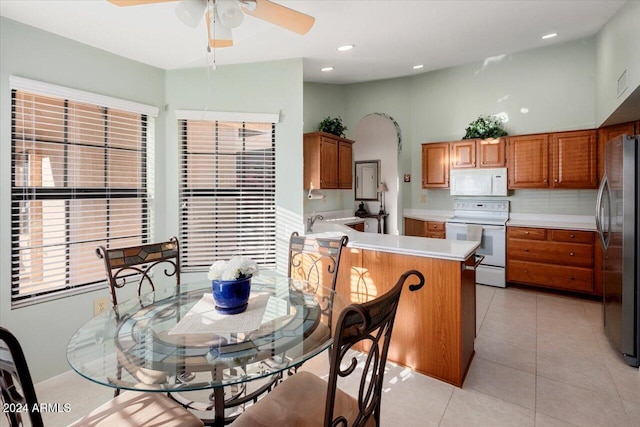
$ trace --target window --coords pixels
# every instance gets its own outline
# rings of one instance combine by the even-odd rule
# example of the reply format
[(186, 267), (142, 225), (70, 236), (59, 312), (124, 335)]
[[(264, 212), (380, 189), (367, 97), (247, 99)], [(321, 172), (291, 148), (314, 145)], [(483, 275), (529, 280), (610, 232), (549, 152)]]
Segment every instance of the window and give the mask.
[[(12, 307), (84, 291), (103, 285), (105, 281), (104, 265), (94, 252), (98, 245), (123, 246), (147, 242), (150, 234), (147, 183), (148, 115), (74, 99), (83, 97), (61, 97), (48, 94), (59, 87), (42, 84), (44, 93), (22, 88), (24, 82), (12, 80), (12, 185), (11, 189), (12, 257)], [(68, 89), (69, 94), (77, 93)]]
[(208, 268), (215, 260), (228, 259), (235, 255), (249, 256), (262, 266), (274, 268), (276, 263), (275, 182), (275, 121), (261, 122), (222, 120), (200, 120), (191, 118), (179, 120), (180, 138), (180, 218), (181, 260), (184, 269), (202, 270)]

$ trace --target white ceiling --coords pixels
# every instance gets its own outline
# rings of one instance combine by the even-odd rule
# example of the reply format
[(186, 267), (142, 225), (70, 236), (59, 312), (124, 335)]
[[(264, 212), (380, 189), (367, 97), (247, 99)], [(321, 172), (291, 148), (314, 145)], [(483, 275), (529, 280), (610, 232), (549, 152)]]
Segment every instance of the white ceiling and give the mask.
[[(593, 35), (618, 11), (625, 1), (517, 0), (493, 1), (478, 0), (442, 1), (418, 0), (302, 0), (286, 1), (274, 0), (278, 3), (316, 17), (315, 25), (304, 37), (246, 15), (242, 26), (233, 30), (235, 47), (215, 50), (217, 65), (258, 62), (291, 58), (304, 58), (304, 81), (335, 83), (350, 83), (404, 76), (481, 60), (509, 53), (577, 39)], [(125, 57), (168, 70), (203, 66), (212, 62), (212, 55), (206, 53), (207, 34), (204, 19), (195, 30), (186, 26), (174, 14), (176, 2), (127, 7), (117, 7), (104, 0), (0, 0), (0, 15)], [(355, 50), (340, 53), (335, 49), (342, 44), (356, 44)], [(541, 35), (557, 31), (558, 37), (542, 41)], [(328, 73), (319, 71), (324, 66), (334, 66), (335, 70)], [(422, 70), (411, 69), (415, 64), (425, 64)]]

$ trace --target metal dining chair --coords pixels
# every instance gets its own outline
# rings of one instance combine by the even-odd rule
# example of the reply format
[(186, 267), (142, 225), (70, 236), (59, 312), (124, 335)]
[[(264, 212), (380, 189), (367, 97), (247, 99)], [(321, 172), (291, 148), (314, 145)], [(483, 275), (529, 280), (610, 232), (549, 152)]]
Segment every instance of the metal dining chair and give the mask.
[[(181, 406), (162, 393), (143, 393), (131, 391), (126, 391), (97, 408), (73, 423), (68, 427), (99, 427), (127, 425), (144, 426), (182, 427), (203, 426), (203, 422)], [(9, 427), (20, 427), (26, 425), (30, 425), (34, 427), (43, 427), (44, 423), (40, 411), (32, 409), (39, 407), (35, 390), (22, 347), (16, 337), (7, 329), (0, 327), (0, 396), (4, 407), (22, 409), (14, 411), (3, 411), (9, 422)], [(31, 408), (24, 412), (22, 408)]]
[[(110, 288), (112, 304), (116, 311), (117, 317), (118, 291), (131, 283), (137, 284), (137, 295), (141, 296), (143, 292), (151, 292), (155, 290), (153, 274), (159, 274), (169, 278), (173, 277), (178, 291), (180, 286), (180, 249), (177, 237), (173, 237), (166, 241), (126, 247), (108, 248), (100, 245), (96, 250), (96, 255), (104, 261), (107, 279)], [(129, 362), (126, 355), (119, 351), (117, 355), (119, 372), (116, 380), (121, 380), (121, 371), (123, 367), (133, 376), (143, 383), (152, 384), (161, 384), (167, 381), (168, 372), (140, 368)], [(116, 388), (113, 396), (118, 396), (121, 388)]]
[[(419, 271), (411, 270), (403, 274), (392, 289), (383, 295), (371, 301), (360, 304), (351, 304), (342, 311), (336, 325), (334, 343), (331, 353), (329, 374), (327, 381), (309, 372), (299, 372), (289, 377), (271, 392), (240, 415), (233, 424), (234, 427), (258, 427), (277, 426), (281, 427), (344, 426), (380, 426), (380, 409), (386, 360), (396, 313), (403, 287), (409, 276), (415, 276), (419, 283), (408, 286), (411, 291), (417, 291), (424, 286), (424, 277)], [(359, 383), (357, 399), (338, 388), (338, 378), (359, 377)], [(364, 362), (358, 363), (357, 354), (349, 351), (356, 345), (362, 345), (368, 349)]]
[[(315, 288), (316, 292), (321, 292), (321, 287), (326, 287), (335, 292), (342, 251), (348, 243), (348, 237), (343, 235), (340, 239), (318, 238), (299, 235), (296, 231), (290, 235), (288, 262), (288, 277), (304, 281), (307, 285)], [(304, 340), (304, 348), (312, 348), (326, 341), (331, 336), (332, 318), (332, 310), (328, 303), (322, 309), (323, 319), (311, 335)]]

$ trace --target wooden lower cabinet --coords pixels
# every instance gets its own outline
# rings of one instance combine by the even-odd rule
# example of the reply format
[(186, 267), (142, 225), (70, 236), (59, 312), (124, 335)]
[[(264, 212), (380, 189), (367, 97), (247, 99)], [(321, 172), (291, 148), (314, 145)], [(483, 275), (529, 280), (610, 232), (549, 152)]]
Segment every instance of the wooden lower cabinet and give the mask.
[(507, 227), (507, 281), (512, 282), (596, 295), (601, 294), (600, 282), (596, 283), (596, 272), (599, 271), (600, 261), (596, 262), (597, 258), (601, 253), (596, 245), (596, 233), (591, 231), (564, 230), (522, 227)]
[[(462, 385), (474, 354), (474, 344), (476, 329), (475, 271), (463, 269), (464, 262), (351, 248), (342, 251), (337, 288), (338, 293), (350, 302), (365, 302), (385, 293), (392, 288), (403, 273), (412, 269), (422, 272), (426, 280), (424, 288), (414, 292), (410, 291), (407, 282), (402, 293), (396, 317), (388, 359), (416, 371), (458, 386)], [(466, 263), (473, 266), (473, 256)]]
[(424, 221), (405, 217), (405, 235), (411, 236), (445, 239), (446, 237), (446, 230), (444, 222), (436, 221)]
[(349, 227), (357, 231), (364, 232), (365, 230), (365, 226), (364, 222), (359, 222), (357, 223), (345, 224)]

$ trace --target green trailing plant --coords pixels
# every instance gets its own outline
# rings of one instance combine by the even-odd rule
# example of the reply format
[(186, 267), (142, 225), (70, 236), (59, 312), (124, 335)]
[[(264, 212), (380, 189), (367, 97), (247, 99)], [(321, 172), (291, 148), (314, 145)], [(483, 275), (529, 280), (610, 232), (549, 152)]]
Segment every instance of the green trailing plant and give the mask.
[(337, 136), (344, 137), (345, 135), (344, 133), (348, 128), (344, 125), (340, 116), (333, 118), (328, 116), (323, 120), (321, 121), (318, 127), (318, 130), (332, 134)]
[(462, 139), (477, 139), (498, 138), (509, 134), (503, 129), (503, 123), (499, 118), (492, 116), (479, 116), (476, 120), (472, 121), (466, 129), (466, 134)]

